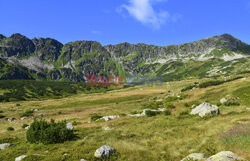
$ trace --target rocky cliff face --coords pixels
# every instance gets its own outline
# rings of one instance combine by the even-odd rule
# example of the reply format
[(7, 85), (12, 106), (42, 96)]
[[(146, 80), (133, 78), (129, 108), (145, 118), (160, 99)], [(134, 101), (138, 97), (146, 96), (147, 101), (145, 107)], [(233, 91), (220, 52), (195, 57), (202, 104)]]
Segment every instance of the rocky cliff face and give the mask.
[[(49, 38), (35, 38), (31, 40), (26, 37), (19, 34), (14, 34), (8, 38), (0, 34), (0, 55), (2, 64), (7, 64), (12, 74), (3, 76), (0, 75), (0, 79), (39, 79), (56, 80), (81, 81), (86, 81), (85, 74), (110, 75), (158, 75), (175, 79), (180, 79), (195, 76), (208, 76), (212, 74), (217, 74), (230, 67), (231, 69), (223, 72), (228, 75), (229, 71), (237, 72), (249, 70), (249, 65), (250, 45), (247, 44), (230, 35), (226, 34), (205, 39), (189, 43), (178, 45), (161, 46), (149, 45), (140, 43), (136, 44), (123, 43), (115, 45), (111, 45), (103, 46), (99, 43), (95, 41), (77, 41), (68, 43), (64, 45), (56, 40)], [(245, 67), (239, 71), (238, 65)], [(11, 66), (19, 67), (14, 71)], [(216, 61), (209, 61), (216, 58)], [(198, 74), (193, 68), (199, 71)]]
[(48, 38), (44, 39), (45, 38), (35, 38), (32, 40), (35, 46), (35, 54), (42, 60), (48, 61), (49, 62), (53, 62), (57, 61), (58, 58), (62, 49), (63, 46), (64, 45), (56, 40)]

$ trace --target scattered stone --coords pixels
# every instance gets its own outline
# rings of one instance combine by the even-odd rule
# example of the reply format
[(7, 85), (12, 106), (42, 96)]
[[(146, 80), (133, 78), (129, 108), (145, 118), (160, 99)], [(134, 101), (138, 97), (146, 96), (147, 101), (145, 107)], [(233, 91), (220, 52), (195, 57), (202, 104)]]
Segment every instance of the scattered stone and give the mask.
[(3, 150), (7, 147), (12, 146), (13, 146), (13, 144), (7, 143), (2, 143), (4, 144), (0, 144), (0, 149)]
[(207, 161), (232, 161), (239, 160), (243, 160), (243, 159), (237, 156), (237, 155), (230, 151), (223, 151), (221, 152), (220, 152), (208, 158)]
[(93, 155), (98, 158), (103, 158), (111, 156), (113, 152), (114, 153), (116, 150), (115, 149), (107, 145), (104, 145), (102, 146), (96, 150), (95, 154)]
[(196, 106), (194, 103), (191, 107), (191, 108), (195, 108)]
[(220, 113), (219, 108), (218, 106), (214, 105), (205, 102), (201, 104), (192, 110), (190, 114), (193, 115), (197, 115), (197, 114), (201, 117), (203, 117), (207, 115), (215, 114), (219, 114)]
[(228, 101), (227, 100), (226, 98), (222, 98), (221, 100), (220, 98), (220, 103), (222, 104)]
[(66, 127), (68, 130), (73, 130), (73, 126), (72, 123), (68, 123), (67, 122)]
[(120, 118), (120, 116), (114, 116), (116, 115), (112, 116), (104, 116), (101, 118), (97, 120), (105, 119), (103, 120), (108, 121), (118, 118)]
[(182, 161), (196, 160), (198, 161), (206, 159), (204, 158), (204, 154), (200, 153), (194, 153), (192, 154), (191, 154), (181, 160)]
[(22, 117), (21, 120), (27, 119), (29, 117), (24, 116), (26, 117)]
[(40, 117), (48, 115), (47, 113), (39, 113), (38, 116), (40, 116)]
[(144, 109), (141, 113), (135, 114), (128, 114), (128, 116), (137, 117), (147, 116), (146, 115), (146, 111), (150, 111), (159, 112), (163, 112), (167, 110), (166, 108), (159, 108), (158, 110), (152, 109)]
[(64, 153), (63, 156), (65, 156), (70, 155), (68, 153)]
[(40, 111), (37, 109), (32, 110), (35, 112), (36, 112)]
[(84, 159), (80, 159), (80, 161), (87, 161)]
[(236, 101), (240, 99), (239, 97), (233, 97), (235, 98), (231, 98), (227, 101)]
[(245, 124), (245, 125), (249, 123), (249, 121), (237, 121), (238, 124)]
[(114, 128), (107, 127), (103, 127), (103, 130), (108, 131), (113, 129)]
[(31, 126), (26, 126), (25, 128), (27, 131), (30, 127)]
[(8, 122), (12, 122), (16, 120), (15, 118), (8, 118)]
[(20, 156), (16, 158), (15, 157), (15, 161), (20, 161), (27, 157), (27, 155), (24, 155)]
[(250, 110), (249, 106), (247, 109), (246, 107), (246, 110)]
[(155, 101), (157, 102), (162, 102), (164, 100), (160, 99), (158, 100)]
[(246, 78), (241, 78), (241, 80), (246, 80)]

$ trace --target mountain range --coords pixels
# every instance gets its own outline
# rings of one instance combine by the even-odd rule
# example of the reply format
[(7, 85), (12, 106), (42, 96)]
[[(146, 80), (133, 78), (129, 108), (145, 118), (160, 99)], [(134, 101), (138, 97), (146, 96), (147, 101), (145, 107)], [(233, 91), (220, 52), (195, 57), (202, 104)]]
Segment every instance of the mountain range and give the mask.
[(136, 44), (122, 43), (115, 45), (102, 46), (99, 42), (93, 41), (76, 41), (63, 44), (56, 40), (51, 38), (38, 38), (30, 39), (20, 34), (14, 34), (9, 37), (0, 34), (0, 80), (21, 79), (66, 81), (81, 82), (86, 81), (86, 74), (107, 75), (118, 75), (126, 77), (134, 75), (139, 76), (161, 76), (164, 81), (169, 81), (193, 78), (214, 77), (223, 75), (226, 76), (250, 71), (250, 45), (228, 34), (206, 38), (202, 40), (192, 42), (178, 45), (158, 46), (140, 43)]

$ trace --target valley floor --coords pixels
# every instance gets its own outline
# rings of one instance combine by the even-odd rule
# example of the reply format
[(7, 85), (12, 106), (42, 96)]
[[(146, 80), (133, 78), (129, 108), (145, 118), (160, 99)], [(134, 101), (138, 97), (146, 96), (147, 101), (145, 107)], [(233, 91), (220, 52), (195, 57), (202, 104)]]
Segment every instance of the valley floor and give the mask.
[[(0, 118), (0, 144), (8, 142), (15, 145), (0, 151), (0, 160), (8, 161), (12, 161), (17, 157), (21, 155), (29, 155), (31, 160), (58, 161), (78, 161), (83, 158), (87, 160), (97, 160), (94, 157), (95, 150), (103, 145), (109, 145), (115, 148), (118, 152), (111, 160), (150, 161), (166, 160), (167, 161), (177, 161), (192, 153), (203, 153), (208, 157), (220, 151), (231, 151), (244, 158), (250, 160), (250, 74), (244, 74), (245, 79), (239, 79), (219, 85), (205, 88), (197, 88), (184, 92), (179, 92), (184, 88), (197, 82), (204, 82), (208, 79), (179, 81), (164, 83), (163, 86), (152, 87), (140, 86), (110, 91), (105, 93), (91, 94), (80, 94), (60, 99), (53, 99), (38, 101), (7, 102), (0, 104), (0, 110), (4, 112), (1, 114), (8, 118), (16, 118), (16, 120), (10, 122)], [(40, 113), (48, 113), (44, 117), (45, 119), (66, 120), (73, 123), (74, 127), (79, 138), (73, 141), (68, 141), (62, 144), (42, 145), (44, 144), (31, 144), (26, 141), (26, 130), (22, 128), (22, 124), (31, 124), (32, 118), (21, 120), (19, 115), (30, 109), (38, 109), (35, 116)], [(221, 112), (218, 116), (202, 118), (188, 114), (191, 110), (193, 104), (198, 105), (204, 102), (208, 102), (212, 104), (218, 104)], [(132, 117), (128, 115), (158, 102), (162, 102), (160, 106), (163, 107), (175, 106), (177, 108), (171, 108), (171, 115), (165, 115), (164, 112), (152, 117), (145, 116), (141, 117)], [(109, 121), (91, 121), (91, 116), (95, 113), (102, 116), (119, 115), (120, 118)], [(237, 102), (241, 105), (230, 105), (228, 106), (219, 104), (221, 98), (238, 98)], [(7, 127), (13, 127), (15, 131), (7, 131)]]

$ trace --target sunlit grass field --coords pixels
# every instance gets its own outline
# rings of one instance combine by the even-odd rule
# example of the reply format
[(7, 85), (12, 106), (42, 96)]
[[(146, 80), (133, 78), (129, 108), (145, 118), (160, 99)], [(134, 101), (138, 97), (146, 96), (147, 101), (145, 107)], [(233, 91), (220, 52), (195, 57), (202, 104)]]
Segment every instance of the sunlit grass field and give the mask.
[[(116, 154), (106, 160), (153, 161), (177, 161), (192, 153), (204, 153), (206, 158), (223, 150), (230, 151), (250, 161), (250, 74), (241, 75), (247, 79), (240, 79), (218, 85), (205, 88), (197, 88), (183, 92), (180, 90), (197, 82), (202, 83), (210, 79), (200, 79), (180, 81), (165, 83), (161, 86), (150, 87), (144, 86), (138, 86), (99, 93), (86, 94), (82, 92), (65, 98), (56, 99), (10, 102), (0, 103), (0, 109), (4, 118), (0, 119), (0, 143), (11, 143), (15, 145), (0, 151), (0, 160), (8, 161), (12, 161), (17, 157), (21, 155), (29, 155), (25, 160), (64, 161), (78, 161), (83, 158), (87, 160), (99, 160), (94, 157), (94, 153), (96, 149), (103, 145), (109, 145), (117, 150)], [(78, 138), (72, 141), (68, 141), (64, 143), (47, 145), (39, 144), (31, 144), (26, 141), (26, 130), (22, 128), (22, 124), (31, 124), (33, 120), (32, 118), (20, 120), (20, 115), (29, 109), (37, 109), (40, 111), (35, 112), (35, 116), (39, 113), (48, 113), (43, 118), (47, 120), (54, 119), (57, 121), (62, 120), (73, 123)], [(207, 102), (219, 105), (220, 99), (225, 97), (232, 98), (239, 97), (239, 106), (233, 105), (230, 106), (220, 105), (221, 114), (217, 116), (202, 118), (188, 114), (191, 110), (193, 105), (199, 105), (200, 103)], [(156, 102), (162, 102), (162, 107), (167, 107), (171, 104), (177, 108), (171, 108), (171, 115), (165, 115), (164, 112), (152, 117), (131, 117), (127, 115), (139, 110), (142, 110), (145, 104), (155, 103)], [(109, 121), (91, 121), (91, 114), (95, 113), (102, 116), (119, 115), (120, 118)], [(13, 122), (6, 121), (5, 118), (16, 118)], [(7, 131), (7, 127), (13, 127), (15, 131)], [(245, 124), (239, 124), (238, 121), (249, 122)], [(105, 127), (110, 127), (112, 130), (104, 130)]]

